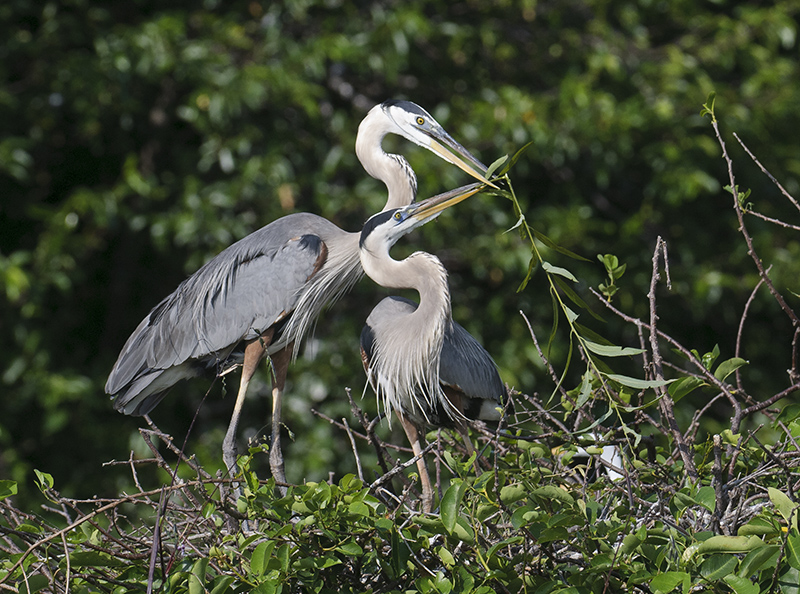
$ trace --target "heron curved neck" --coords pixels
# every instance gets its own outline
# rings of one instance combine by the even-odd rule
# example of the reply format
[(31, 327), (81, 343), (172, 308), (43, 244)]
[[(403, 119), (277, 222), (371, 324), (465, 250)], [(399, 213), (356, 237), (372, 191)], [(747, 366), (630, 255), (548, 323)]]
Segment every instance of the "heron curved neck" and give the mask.
[(412, 203), (416, 196), (417, 183), (415, 174), (405, 158), (399, 155), (386, 153), (381, 146), (383, 138), (391, 131), (386, 122), (386, 117), (382, 112), (372, 110), (360, 124), (356, 141), (356, 153), (362, 165), (369, 175), (381, 181), (386, 185), (388, 192), (388, 198), (383, 210), (398, 208)]
[(387, 254), (380, 258), (365, 250), (361, 251), (361, 260), (365, 273), (374, 281), (380, 285), (387, 288), (416, 290), (419, 294), (419, 307), (408, 316), (431, 323), (447, 323), (451, 316), (451, 305), (446, 270), (439, 259), (431, 254), (423, 252), (415, 252), (403, 260), (394, 260)]

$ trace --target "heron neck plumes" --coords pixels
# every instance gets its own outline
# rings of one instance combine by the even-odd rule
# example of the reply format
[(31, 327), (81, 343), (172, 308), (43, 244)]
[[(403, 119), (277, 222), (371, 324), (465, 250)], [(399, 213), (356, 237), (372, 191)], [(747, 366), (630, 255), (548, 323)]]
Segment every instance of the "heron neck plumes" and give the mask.
[(438, 404), (449, 410), (451, 405), (442, 391), (439, 379), (440, 358), (446, 330), (452, 323), (449, 291), (446, 271), (437, 257), (418, 251), (400, 262), (387, 257), (379, 258), (362, 249), (362, 264), (366, 273), (379, 284), (388, 288), (408, 288), (419, 292), (419, 307), (413, 312), (402, 315), (402, 319), (387, 320), (372, 327), (376, 335), (374, 359), (370, 367), (377, 372), (370, 374), (370, 379), (387, 413), (394, 409), (420, 420), (426, 420), (430, 411), (435, 410)]
[(388, 198), (383, 210), (393, 209), (411, 204), (415, 200), (417, 187), (416, 176), (406, 159), (399, 155), (386, 153), (382, 148), (381, 144), (385, 135), (389, 133), (400, 133), (393, 122), (387, 118), (381, 109), (377, 108), (369, 112), (359, 126), (356, 142), (356, 153), (362, 165), (369, 175), (381, 181), (386, 185), (388, 192)]

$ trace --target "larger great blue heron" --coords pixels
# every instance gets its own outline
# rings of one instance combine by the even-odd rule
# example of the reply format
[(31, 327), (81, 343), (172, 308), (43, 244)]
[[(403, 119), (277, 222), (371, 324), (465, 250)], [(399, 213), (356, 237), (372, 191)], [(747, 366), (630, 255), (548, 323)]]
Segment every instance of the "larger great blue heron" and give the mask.
[[(231, 367), (232, 357), (243, 349), (243, 370), (233, 413), (223, 443), (223, 459), (232, 475), (236, 468), (236, 442), (237, 426), (248, 385), (264, 354), (271, 356), (274, 372), (270, 467), (275, 480), (285, 482), (280, 441), (281, 401), (288, 365), (294, 348), (305, 335), (323, 308), (348, 291), (363, 274), (359, 256), (359, 233), (347, 233), (325, 219), (309, 213), (296, 213), (280, 218), (225, 249), (177, 287), (146, 316), (126, 342), (104, 388), (118, 411), (132, 415), (148, 415), (175, 383), (214, 367), (218, 375)], [(457, 142), (422, 108), (408, 101), (387, 101), (373, 108), (359, 126), (355, 153), (369, 174), (385, 183), (389, 193), (385, 209), (407, 205), (415, 199), (416, 177), (404, 157), (384, 152), (381, 146), (385, 134), (394, 133), (428, 149), (478, 179), (485, 180), (486, 167)]]
[(468, 419), (500, 419), (499, 408), (509, 396), (493, 361), (481, 345), (462, 327), (452, 320), (447, 273), (439, 259), (428, 253), (417, 251), (400, 262), (391, 258), (389, 250), (399, 238), (436, 217), (444, 210), (478, 191), (481, 187), (474, 184), (409, 206), (385, 211), (370, 218), (363, 228), (360, 241), (361, 262), (367, 275), (386, 288), (413, 289), (419, 293), (419, 305), (399, 297), (386, 297), (373, 309), (361, 334), (361, 353), (368, 379), (387, 414), (396, 413), (418, 459), (417, 466), (420, 474), (423, 512), (432, 511), (433, 491), (422, 452), (419, 429), (427, 425), (453, 427), (461, 433), (468, 448), (472, 446), (465, 429)]

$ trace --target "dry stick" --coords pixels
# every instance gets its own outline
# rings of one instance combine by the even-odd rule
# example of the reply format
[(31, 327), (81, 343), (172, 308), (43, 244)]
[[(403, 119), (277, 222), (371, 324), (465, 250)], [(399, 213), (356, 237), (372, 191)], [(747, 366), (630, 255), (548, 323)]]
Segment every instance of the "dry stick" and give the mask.
[(721, 393), (719, 393), (711, 399), (702, 409), (698, 410), (694, 413), (692, 421), (684, 435), (685, 435), (685, 439), (693, 441), (696, 437), (697, 432), (699, 429), (699, 421), (708, 410), (712, 407), (715, 402), (725, 395)]
[(389, 471), (387, 461), (391, 462), (385, 448), (385, 444), (378, 439), (375, 433), (375, 428), (380, 420), (383, 418), (383, 413), (379, 414), (374, 420), (368, 421), (366, 416), (360, 407), (356, 405), (352, 397), (351, 390), (347, 387), (345, 390), (351, 407), (351, 411), (359, 421), (366, 433), (366, 439), (374, 448), (377, 455), (378, 462), (384, 474)]
[(432, 450), (436, 443), (436, 441), (427, 445), (420, 453), (404, 463), (399, 463), (387, 473), (380, 477), (369, 486), (371, 491), (385, 483), (399, 473), (400, 473), (405, 469), (414, 464)]
[(765, 221), (787, 229), (796, 231), (800, 231), (800, 226), (795, 225), (787, 223), (778, 219), (772, 218), (755, 211), (747, 210), (745, 214), (761, 219)]
[(743, 142), (735, 132), (733, 135), (746, 152), (757, 165), (780, 190), (783, 195), (800, 211), (800, 204), (790, 195), (770, 172), (764, 167)]
[[(740, 357), (743, 329), (750, 307), (753, 302), (758, 290), (764, 282), (764, 278), (760, 278), (758, 282), (752, 291), (744, 307), (738, 328), (734, 356), (738, 358)], [(737, 387), (739, 391), (744, 392), (744, 390), (741, 379), (740, 368), (737, 368), (735, 372)], [(765, 272), (769, 273), (772, 267), (771, 265)]]
[(353, 433), (346, 419), (343, 416), (342, 421), (351, 444), (352, 451), (353, 451), (356, 462), (357, 470), (359, 479), (363, 482), (364, 478), (360, 458), (357, 449)]
[(714, 460), (712, 468), (712, 474), (714, 477), (714, 483), (715, 499), (716, 503), (714, 512), (712, 516), (712, 529), (715, 534), (719, 534), (721, 526), (720, 519), (723, 512), (722, 511), (727, 505), (727, 499), (723, 487), (723, 482), (721, 458), (721, 438), (717, 433), (713, 437), (713, 446)]
[(745, 408), (742, 412), (742, 416), (746, 416), (755, 412), (760, 411), (770, 406), (779, 400), (788, 396), (795, 391), (800, 390), (800, 381), (790, 386), (779, 393), (762, 402), (757, 403), (749, 407)]
[[(536, 349), (540, 357), (547, 367), (554, 383), (562, 396), (562, 398), (570, 402), (575, 405), (577, 401), (569, 396), (563, 386), (563, 382), (558, 377), (549, 361), (545, 356), (540, 346), (535, 334), (529, 321), (525, 314), (520, 310), (520, 314), (524, 319)], [(591, 418), (581, 409), (576, 411), (576, 424), (580, 421), (582, 417), (591, 423), (595, 420)], [(572, 433), (568, 429), (566, 433)]]
[(548, 358), (544, 354), (541, 348), (530, 323), (524, 312), (520, 310), (519, 314), (523, 317), (535, 346), (540, 357), (545, 364), (548, 371), (555, 386), (557, 386), (562, 396), (566, 396), (566, 391), (563, 387), (562, 384)]
[[(657, 283), (660, 279), (658, 262), (662, 253), (666, 269), (668, 265), (666, 254), (666, 244), (660, 235), (657, 239), (652, 261), (652, 271), (650, 289), (648, 296), (650, 304), (650, 344), (653, 363), (654, 378), (660, 382), (664, 381), (662, 361), (658, 344), (658, 336), (656, 328), (657, 317), (656, 312), (656, 300), (655, 295)], [(690, 479), (697, 480), (698, 476), (690, 448), (684, 439), (676, 421), (673, 408), (673, 401), (664, 385), (660, 385), (655, 389), (659, 396), (659, 407), (669, 428)]]
[(743, 212), (739, 202), (739, 194), (736, 188), (732, 161), (727, 152), (726, 145), (724, 141), (721, 137), (718, 124), (715, 119), (711, 121), (717, 138), (722, 150), (724, 160), (726, 161), (731, 191), (734, 199), (734, 208), (740, 225), (739, 229), (745, 239), (748, 249), (748, 253), (753, 260), (758, 270), (760, 276), (764, 281), (775, 299), (786, 314), (790, 319), (795, 328), (800, 326), (800, 319), (794, 311), (786, 302), (783, 297), (775, 288), (764, 267), (763, 263), (754, 248), (753, 242), (751, 237), (745, 226)]

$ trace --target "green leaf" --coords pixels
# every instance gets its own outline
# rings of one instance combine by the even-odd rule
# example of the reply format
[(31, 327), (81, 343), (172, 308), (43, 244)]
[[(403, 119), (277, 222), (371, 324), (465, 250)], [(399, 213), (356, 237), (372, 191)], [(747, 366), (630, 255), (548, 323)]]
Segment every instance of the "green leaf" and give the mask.
[(636, 389), (650, 389), (665, 386), (675, 380), (645, 380), (617, 374), (604, 374), (610, 379), (622, 385)]
[(350, 540), (335, 548), (341, 552), (348, 556), (357, 557), (363, 555), (363, 550), (361, 546), (353, 540)]
[(196, 561), (192, 569), (188, 582), (188, 590), (189, 594), (204, 594), (206, 590), (204, 585), (206, 580), (206, 573), (209, 561), (208, 558), (201, 558)]
[(0, 480), (0, 500), (4, 499), (17, 494), (18, 490), (17, 482), (10, 480)]
[(589, 399), (592, 393), (591, 384), (591, 373), (585, 372), (582, 377), (582, 380), (578, 397), (575, 405), (575, 409), (580, 409)]
[(486, 179), (491, 179), (492, 174), (502, 165), (508, 160), (508, 155), (504, 155), (497, 159), (489, 166), (485, 175)]
[(760, 516), (756, 516), (743, 526), (741, 526), (737, 531), (738, 536), (758, 535), (776, 535), (780, 533), (780, 528), (768, 519)]
[(786, 571), (782, 572), (778, 580), (778, 584), (780, 588), (780, 592), (783, 594), (800, 594), (800, 570), (790, 566)]
[(670, 385), (668, 392), (674, 402), (677, 402), (697, 388), (708, 384), (701, 379), (696, 377), (689, 376), (678, 379)]
[(561, 276), (553, 276), (552, 279), (555, 283), (574, 304), (590, 313), (593, 317), (599, 321), (603, 321), (602, 317), (591, 309), (588, 305)]
[(277, 549), (276, 557), (280, 563), (282, 573), (286, 574), (289, 570), (290, 552), (290, 546), (287, 544), (283, 544)]
[(795, 533), (793, 534), (789, 534), (787, 538), (785, 555), (790, 566), (796, 569), (800, 569), (800, 535)]
[(531, 491), (531, 495), (542, 501), (550, 502), (551, 501), (556, 500), (569, 505), (573, 504), (574, 500), (568, 492), (558, 487), (550, 485), (546, 485), (537, 488)]
[(690, 576), (688, 573), (675, 571), (670, 571), (659, 574), (650, 581), (650, 589), (657, 593), (667, 593), (673, 591), (678, 585), (690, 581)]
[(510, 169), (517, 161), (524, 152), (532, 145), (533, 145), (534, 141), (530, 141), (523, 146), (516, 152), (508, 163), (503, 168), (498, 174), (498, 176), (505, 175)]
[(735, 357), (720, 363), (713, 375), (719, 380), (723, 381), (732, 373), (739, 368), (748, 363), (746, 360)]
[(126, 565), (125, 562), (108, 554), (97, 551), (76, 551), (70, 555), (70, 564), (74, 567), (120, 567)]
[(19, 594), (33, 594), (47, 587), (50, 583), (50, 582), (46, 575), (39, 574), (27, 576), (25, 580), (21, 580), (19, 587)]
[(504, 232), (504, 233), (508, 233), (520, 227), (525, 221), (526, 220), (524, 214), (520, 214), (520, 215), (516, 223), (511, 227)]
[(459, 514), (459, 508), (465, 492), (466, 492), (467, 483), (463, 481), (458, 481), (454, 479), (442, 498), (440, 509), (440, 516), (443, 524), (448, 533), (452, 533), (455, 528)]
[(52, 475), (42, 472), (37, 469), (34, 469), (37, 479), (37, 484), (41, 490), (52, 489), (54, 485), (54, 481)]
[(584, 339), (582, 343), (588, 350), (600, 356), (613, 357), (641, 355), (644, 351), (642, 349), (630, 347), (622, 347), (614, 345), (605, 345)]
[(731, 588), (735, 594), (759, 594), (760, 590), (759, 586), (753, 583), (748, 579), (735, 575), (728, 575), (723, 579)]
[(564, 268), (555, 266), (546, 261), (542, 261), (542, 266), (545, 271), (551, 274), (559, 275), (572, 281), (577, 283), (578, 280), (571, 272)]
[(708, 94), (706, 102), (702, 105), (703, 109), (701, 110), (700, 115), (703, 116), (709, 115), (712, 122), (716, 122), (715, 111), (714, 113), (715, 106), (715, 102), (716, 94), (713, 90)]
[(514, 484), (504, 486), (500, 491), (500, 499), (504, 504), (509, 505), (514, 503), (524, 498), (528, 493), (527, 487), (521, 483), (516, 483)]
[(738, 564), (738, 558), (733, 555), (719, 554), (714, 554), (707, 558), (700, 567), (700, 572), (702, 576), (711, 582), (723, 579), (727, 575), (731, 574), (735, 571)]
[(778, 420), (784, 423), (788, 423), (800, 417), (800, 403), (790, 403), (783, 407), (779, 415), (778, 416)]
[(263, 575), (267, 568), (272, 553), (276, 544), (276, 541), (265, 541), (256, 546), (251, 556), (250, 567), (251, 574), (258, 576)]
[(777, 560), (777, 555), (781, 548), (777, 545), (766, 545), (748, 553), (741, 562), (738, 572), (738, 575), (745, 578), (751, 577), (765, 566), (770, 568), (774, 567), (774, 563), (768, 564), (766, 563), (774, 558)]
[(211, 591), (210, 594), (222, 594), (229, 590), (231, 584), (234, 580), (234, 576), (220, 576), (215, 580), (216, 584)]
[(457, 519), (451, 535), (457, 539), (469, 543), (475, 542), (475, 534), (472, 528), (464, 517), (460, 516)]
[(565, 315), (569, 321), (569, 322), (573, 322), (578, 319), (579, 315), (567, 306), (564, 306), (563, 309)]
[(574, 259), (589, 262), (590, 260), (572, 252), (567, 249), (562, 247), (557, 244), (547, 236), (535, 230), (532, 230), (535, 238), (548, 247), (562, 254)]
[(695, 497), (697, 502), (708, 510), (712, 512), (716, 509), (716, 494), (714, 488), (710, 486), (704, 486), (699, 489)]
[(788, 496), (779, 490), (769, 486), (768, 491), (769, 497), (772, 503), (783, 517), (786, 522), (796, 530), (798, 525), (797, 512), (798, 504), (794, 503)]
[(697, 554), (730, 553), (745, 553), (766, 545), (761, 538), (757, 536), (733, 536), (717, 535), (709, 538), (701, 543), (697, 550)]

